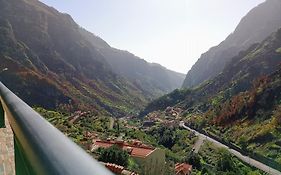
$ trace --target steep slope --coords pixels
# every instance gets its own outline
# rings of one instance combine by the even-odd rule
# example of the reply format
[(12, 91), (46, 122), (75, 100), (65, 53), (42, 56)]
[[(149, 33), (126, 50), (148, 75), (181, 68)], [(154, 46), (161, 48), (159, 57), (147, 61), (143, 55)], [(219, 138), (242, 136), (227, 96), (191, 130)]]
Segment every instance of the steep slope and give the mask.
[(43, 4), (36, 0), (0, 0), (0, 37), (1, 41), (0, 46), (0, 70), (7, 67), (8, 71), (1, 73), (1, 80), (14, 92), (31, 105), (38, 105), (47, 108), (55, 108), (61, 106), (69, 106), (69, 108), (84, 109), (95, 111), (98, 113), (103, 113), (119, 115), (136, 110), (146, 102), (145, 93), (131, 83), (112, 72), (110, 66), (99, 51), (86, 39), (79, 32), (81, 28), (75, 23), (69, 15), (60, 13), (54, 9)]
[(99, 51), (104, 56), (107, 61), (111, 66), (114, 72), (129, 79), (133, 84), (147, 93), (152, 95), (150, 97), (158, 97), (175, 89), (181, 87), (185, 76), (184, 74), (178, 73), (167, 69), (159, 64), (155, 64), (149, 63), (142, 59), (126, 51), (121, 50), (113, 48), (100, 38), (89, 32), (85, 30), (81, 29), (80, 31), (82, 35), (90, 41)]
[(188, 89), (175, 91), (150, 103), (142, 113), (144, 115), (153, 111), (157, 113), (158, 110), (163, 111), (169, 106), (180, 108), (184, 111), (181, 115), (182, 119), (190, 126), (199, 130), (202, 130), (209, 135), (229, 144), (243, 152), (243, 151), (258, 160), (276, 168), (280, 169), (281, 165), (281, 130), (280, 126), (281, 122), (281, 47), (281, 28), (262, 42), (251, 46), (248, 50), (241, 52), (237, 56), (232, 58), (230, 62), (217, 77), (203, 84), (195, 89)]
[(183, 87), (193, 87), (198, 85), (205, 81), (213, 78), (219, 74), (227, 63), (229, 62), (231, 58), (238, 54), (241, 51), (246, 49), (255, 43), (261, 42), (263, 40), (269, 35), (276, 30), (281, 27), (281, 0), (268, 0), (261, 4), (250, 11), (241, 21), (233, 33), (228, 36), (225, 40), (202, 55), (192, 68), (188, 73), (183, 84)]
[(281, 93), (281, 65), (279, 65), (279, 69), (270, 75), (260, 77), (249, 90), (242, 92), (236, 95), (222, 103), (216, 105), (212, 105), (206, 113), (202, 115), (198, 115), (196, 117), (191, 117), (187, 119), (188, 123), (200, 129), (204, 129), (206, 132), (210, 133), (223, 140), (234, 144), (244, 151), (255, 154), (252, 154), (259, 159), (265, 161), (264, 156), (270, 161), (270, 165), (275, 167), (281, 170)]
[(281, 62), (280, 52), (277, 51), (281, 46), (281, 28), (278, 31), (274, 33), (262, 42), (259, 44), (255, 44), (251, 46), (248, 50), (240, 52), (237, 56), (232, 58), (230, 62), (228, 63), (220, 74), (212, 80), (209, 81), (203, 84), (204, 90), (206, 94), (215, 94), (221, 91), (227, 90), (226, 95), (231, 96), (243, 91), (248, 90), (252, 85), (252, 81), (260, 76), (267, 75), (277, 70), (278, 66)]
[(138, 87), (148, 93), (151, 93), (152, 96), (159, 96), (170, 92), (175, 89), (180, 87), (183, 82), (185, 75), (175, 72), (169, 70), (158, 64), (149, 63), (144, 60), (139, 58), (128, 52), (116, 49), (102, 49), (101, 52), (105, 57), (109, 64), (111, 64), (113, 70), (117, 73), (127, 78), (131, 81)]
[(195, 109), (200, 108), (200, 110), (207, 111), (213, 104), (217, 104), (225, 101), (226, 100), (239, 93), (247, 90), (251, 87), (254, 80), (262, 76), (267, 75), (279, 69), (278, 65), (281, 63), (281, 29), (271, 35), (260, 44), (255, 44), (246, 50), (241, 52), (236, 56), (232, 58), (228, 65), (226, 65), (222, 72), (212, 80), (206, 82), (194, 89), (187, 90), (175, 91), (156, 100), (152, 102), (147, 106), (143, 112), (145, 114), (155, 110), (162, 110), (169, 106), (178, 105), (186, 110), (191, 111)]

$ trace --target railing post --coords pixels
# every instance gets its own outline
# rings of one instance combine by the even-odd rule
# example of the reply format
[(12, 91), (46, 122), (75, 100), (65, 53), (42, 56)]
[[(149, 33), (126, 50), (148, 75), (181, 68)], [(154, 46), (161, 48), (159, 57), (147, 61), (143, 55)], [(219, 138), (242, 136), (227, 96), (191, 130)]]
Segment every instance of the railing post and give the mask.
[(35, 173), (33, 172), (29, 163), (28, 160), (27, 160), (22, 148), (18, 141), (17, 140), (15, 135), (14, 138), (14, 146), (15, 162), (15, 167), (16, 175), (35, 175)]
[(3, 107), (1, 101), (0, 102), (0, 128), (5, 128), (5, 115)]

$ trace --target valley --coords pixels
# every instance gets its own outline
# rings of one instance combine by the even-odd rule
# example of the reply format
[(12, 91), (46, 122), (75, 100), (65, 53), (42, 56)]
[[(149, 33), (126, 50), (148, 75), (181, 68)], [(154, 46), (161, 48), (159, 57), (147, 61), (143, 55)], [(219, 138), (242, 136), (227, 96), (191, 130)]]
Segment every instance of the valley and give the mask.
[[(69, 14), (63, 13), (37, 0), (0, 0), (0, 81), (14, 93), (35, 111), (31, 117), (40, 117), (32, 120), (21, 110), (8, 109), (11, 104), (7, 102), (6, 91), (1, 92), (1, 116), (7, 116), (12, 127), (17, 126), (20, 119), (11, 121), (11, 116), (21, 114), (32, 121), (40, 118), (50, 128), (54, 126), (61, 137), (65, 135), (83, 151), (101, 167), (115, 174), (142, 175), (245, 175), (281, 175), (281, 17), (281, 0), (267, 0), (255, 7), (243, 17), (233, 32), (225, 40), (202, 55), (186, 75), (166, 68), (158, 63), (151, 63), (127, 51), (114, 48), (100, 37), (80, 26)], [(14, 144), (20, 136), (11, 134), (11, 138), (15, 136)], [(65, 145), (58, 145), (61, 150)], [(33, 164), (27, 161), (30, 168)], [(0, 175), (3, 172), (0, 165)]]

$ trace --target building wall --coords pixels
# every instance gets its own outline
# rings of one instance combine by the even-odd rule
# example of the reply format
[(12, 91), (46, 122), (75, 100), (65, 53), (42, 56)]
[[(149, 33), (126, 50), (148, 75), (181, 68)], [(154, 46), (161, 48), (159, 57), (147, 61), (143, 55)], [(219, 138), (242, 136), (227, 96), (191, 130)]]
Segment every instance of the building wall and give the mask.
[(133, 157), (138, 163), (140, 166), (144, 174), (145, 175), (162, 175), (164, 174), (165, 164), (165, 154), (164, 150), (156, 148), (150, 155), (149, 155), (145, 158)]

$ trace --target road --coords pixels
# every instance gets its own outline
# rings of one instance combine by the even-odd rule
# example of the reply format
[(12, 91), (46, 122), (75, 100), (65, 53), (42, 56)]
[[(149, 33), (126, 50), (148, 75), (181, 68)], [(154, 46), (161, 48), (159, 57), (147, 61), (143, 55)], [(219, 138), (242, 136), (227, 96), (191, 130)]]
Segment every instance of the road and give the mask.
[(195, 153), (198, 153), (200, 149), (203, 144), (205, 139), (207, 139), (203, 136), (199, 135), (198, 138), (198, 139), (195, 144), (194, 143), (193, 149)]
[(225, 148), (231, 153), (238, 158), (246, 163), (255, 167), (269, 174), (274, 175), (281, 175), (281, 172), (266, 165), (247, 156), (245, 156), (239, 152), (230, 148), (227, 146), (205, 135), (200, 133), (195, 130), (188, 127), (184, 125), (184, 122), (180, 122), (180, 127), (182, 127), (195, 133), (195, 135), (199, 137), (199, 138), (202, 137), (211, 142), (215, 145), (219, 147), (221, 147)]

